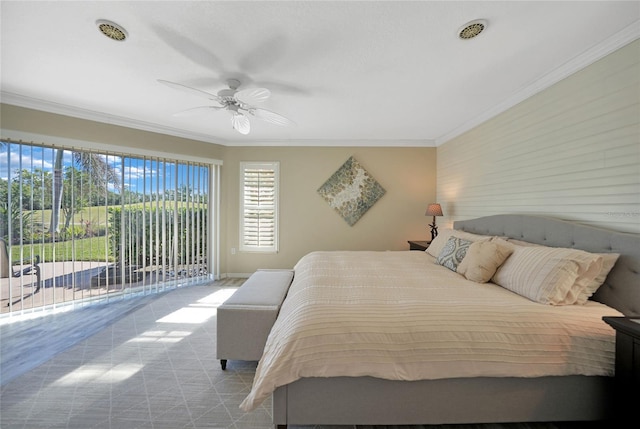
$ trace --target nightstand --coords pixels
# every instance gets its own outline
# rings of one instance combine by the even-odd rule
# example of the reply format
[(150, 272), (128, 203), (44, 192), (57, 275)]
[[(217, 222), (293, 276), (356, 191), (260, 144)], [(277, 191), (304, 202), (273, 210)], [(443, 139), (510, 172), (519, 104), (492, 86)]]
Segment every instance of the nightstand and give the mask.
[(432, 241), (419, 241), (412, 240), (408, 241), (410, 248), (409, 250), (414, 250), (425, 251), (429, 246), (431, 242)]
[(634, 413), (637, 417), (637, 396), (634, 397), (634, 393), (640, 391), (640, 318), (618, 317), (603, 317), (604, 321), (616, 330), (615, 374), (616, 400), (617, 417), (623, 419), (631, 417)]

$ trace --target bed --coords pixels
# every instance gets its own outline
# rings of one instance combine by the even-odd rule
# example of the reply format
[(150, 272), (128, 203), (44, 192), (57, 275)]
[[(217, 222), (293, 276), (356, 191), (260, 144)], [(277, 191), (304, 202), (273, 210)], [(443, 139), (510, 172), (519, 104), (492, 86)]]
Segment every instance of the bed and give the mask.
[[(601, 318), (605, 316), (640, 316), (640, 237), (544, 217), (520, 215), (498, 215), (455, 222), (453, 230), (443, 232), (426, 252), (407, 251), (385, 252), (312, 252), (297, 263), (293, 281), (259, 363), (251, 392), (240, 406), (247, 412), (257, 407), (270, 395), (273, 399), (273, 421), (275, 426), (324, 424), (379, 425), (601, 420), (613, 417), (615, 333)], [(547, 265), (537, 266), (525, 280), (518, 274), (531, 268), (517, 265), (564, 252), (571, 255), (569, 282), (561, 269), (562, 288), (530, 287)], [(507, 250), (488, 280), (483, 272), (476, 279), (478, 265), (465, 263), (482, 248)], [(453, 268), (447, 265), (466, 246), (466, 256), (457, 260)], [(591, 292), (583, 293), (588, 283)]]

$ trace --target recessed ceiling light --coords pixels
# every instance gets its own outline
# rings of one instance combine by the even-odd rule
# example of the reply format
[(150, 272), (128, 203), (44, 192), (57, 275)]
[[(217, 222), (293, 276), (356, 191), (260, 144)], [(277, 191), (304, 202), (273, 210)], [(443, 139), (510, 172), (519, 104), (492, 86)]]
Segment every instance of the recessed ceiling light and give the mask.
[(113, 40), (120, 41), (124, 41), (127, 37), (127, 33), (125, 29), (117, 24), (113, 22), (106, 20), (97, 20), (96, 23), (101, 33), (107, 37)]
[(487, 24), (486, 20), (479, 19), (468, 22), (459, 29), (458, 34), (459, 38), (464, 40), (471, 39), (477, 36), (486, 28)]

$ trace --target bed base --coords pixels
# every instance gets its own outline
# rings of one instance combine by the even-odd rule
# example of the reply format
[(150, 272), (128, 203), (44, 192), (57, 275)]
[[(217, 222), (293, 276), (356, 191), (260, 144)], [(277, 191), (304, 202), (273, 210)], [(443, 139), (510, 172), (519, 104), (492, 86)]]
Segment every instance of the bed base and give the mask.
[(518, 378), (470, 378), (412, 381), (383, 380), (370, 377), (304, 378), (275, 390), (273, 397), (273, 420), (275, 427), (281, 429), (291, 425), (403, 425), (572, 421), (590, 421), (607, 420), (613, 418), (613, 379), (609, 377), (566, 376), (562, 377)]
[[(553, 421), (595, 421), (613, 419), (614, 377), (563, 376), (532, 378), (469, 378), (417, 381), (413, 382), (384, 380), (366, 377), (358, 378), (305, 378), (277, 389), (273, 396), (273, 420), (276, 427), (284, 427), (288, 424), (365, 424), (374, 425), (534, 422)], [(514, 238), (548, 246), (577, 248), (592, 252), (614, 252), (622, 254), (605, 281), (592, 298), (618, 310), (627, 316), (640, 316), (640, 235), (621, 233), (542, 216), (516, 215), (506, 214), (454, 222), (454, 228), (472, 233)]]

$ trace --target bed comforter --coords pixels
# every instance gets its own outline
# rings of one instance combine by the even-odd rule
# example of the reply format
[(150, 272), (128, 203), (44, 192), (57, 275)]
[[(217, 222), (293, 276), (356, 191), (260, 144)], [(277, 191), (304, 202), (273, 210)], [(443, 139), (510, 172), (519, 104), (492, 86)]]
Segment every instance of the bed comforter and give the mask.
[(304, 377), (369, 376), (393, 380), (410, 380), (473, 377), (528, 377), (573, 375), (612, 376), (614, 371), (615, 331), (601, 320), (603, 316), (620, 316), (619, 311), (591, 300), (586, 305), (552, 306), (536, 303), (492, 283), (474, 283), (440, 265), (427, 252), (405, 251), (324, 251), (307, 254), (295, 265), (295, 277), (268, 339), (254, 379), (252, 390), (240, 406), (245, 412), (254, 409), (278, 387)]

